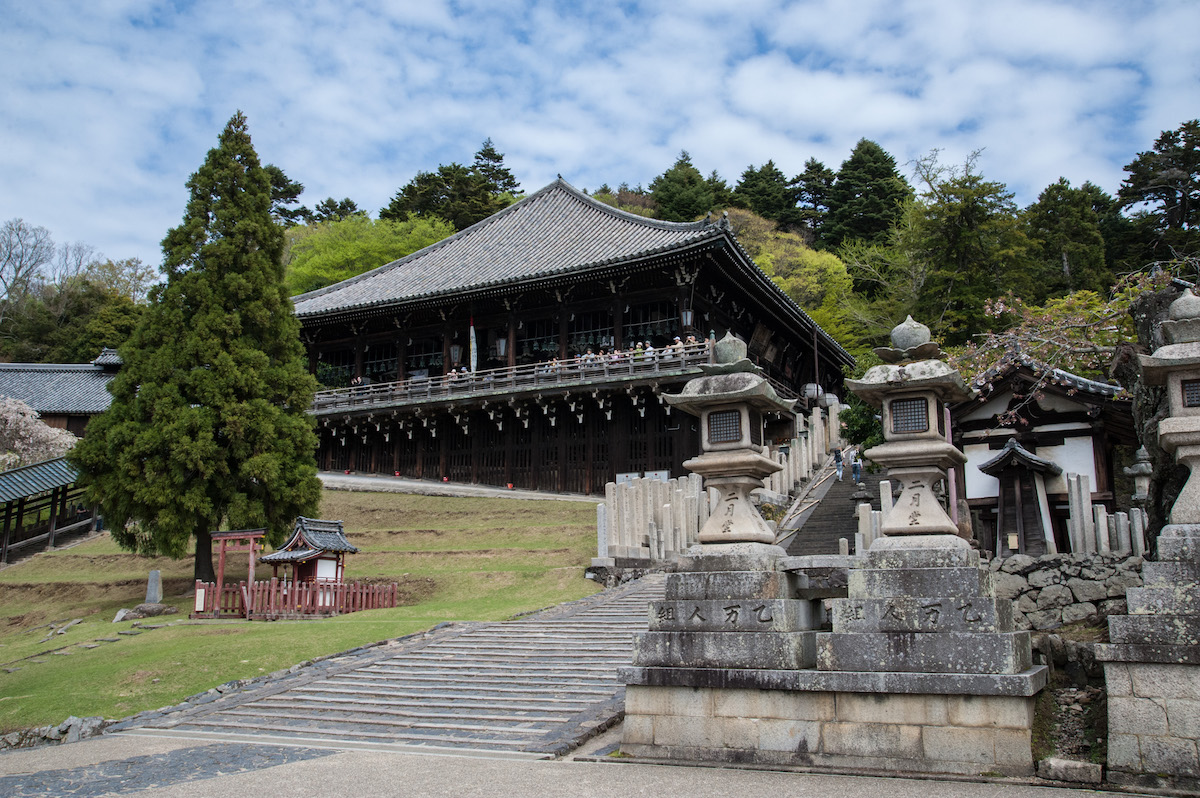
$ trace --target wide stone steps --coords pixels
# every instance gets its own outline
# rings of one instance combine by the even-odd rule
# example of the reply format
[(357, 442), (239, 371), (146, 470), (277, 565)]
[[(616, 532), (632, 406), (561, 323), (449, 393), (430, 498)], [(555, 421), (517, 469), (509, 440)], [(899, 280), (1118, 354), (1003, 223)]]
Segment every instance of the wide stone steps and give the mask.
[(631, 662), (632, 633), (646, 630), (648, 602), (665, 598), (665, 576), (651, 575), (628, 585), (509, 622), (449, 627), (412, 642), (381, 646), (314, 675), (309, 668), (267, 686), (230, 692), (209, 704), (170, 713), (130, 733), (302, 743), (330, 747), (376, 746), (551, 755), (563, 752), (610, 722), (623, 708), (624, 685), (617, 680), (618, 668)]

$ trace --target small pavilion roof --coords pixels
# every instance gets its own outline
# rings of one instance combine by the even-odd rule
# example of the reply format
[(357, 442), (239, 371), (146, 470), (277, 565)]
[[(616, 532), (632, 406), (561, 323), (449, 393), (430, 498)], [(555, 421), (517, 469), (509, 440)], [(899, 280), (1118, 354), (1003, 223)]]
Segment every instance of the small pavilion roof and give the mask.
[(1058, 475), (1062, 473), (1061, 467), (1051, 461), (1038, 457), (1020, 445), (1015, 437), (1008, 439), (1004, 447), (998, 455), (985, 463), (981, 464), (977, 469), (990, 476), (997, 476), (1007, 468), (1016, 465), (1022, 466), (1034, 472)]
[(324, 553), (357, 553), (358, 549), (349, 542), (344, 533), (342, 521), (324, 520), (298, 517), (291, 537), (277, 551), (259, 558), (260, 562), (272, 563), (301, 562)]
[(78, 478), (78, 473), (73, 465), (62, 457), (31, 465), (13, 469), (0, 473), (0, 502), (7, 502), (73, 484)]

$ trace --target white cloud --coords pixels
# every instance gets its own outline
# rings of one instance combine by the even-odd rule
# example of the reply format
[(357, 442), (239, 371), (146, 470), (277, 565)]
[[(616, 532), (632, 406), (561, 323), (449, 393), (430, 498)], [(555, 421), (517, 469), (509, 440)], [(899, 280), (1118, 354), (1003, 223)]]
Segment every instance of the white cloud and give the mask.
[(715, 168), (732, 184), (746, 166), (772, 160), (790, 176), (811, 156), (836, 169), (861, 136), (878, 140), (902, 164), (937, 147), (951, 163), (982, 147), (980, 166), (988, 178), (1008, 183), (1023, 204), (1060, 175), (1115, 191), (1126, 163), (1158, 134), (1200, 114), (1199, 6), (1181, 3), (1004, 2), (973, 4), (944, 0), (870, 0), (865, 2), (753, 0), (730, 10), (703, 0), (569, 6), (548, 2), (333, 2), (253, 3), (175, 7), (147, 1), (11, 6), (0, 39), (1, 87), (0, 220), (17, 216), (50, 228), (59, 240), (87, 240), (112, 257), (138, 256), (157, 263), (160, 238), (183, 214), (186, 181), (235, 109), (246, 111), (260, 155), (306, 185), (305, 202), (346, 195), (374, 212), (418, 171), (467, 160), (489, 135), (528, 191), (561, 173), (580, 186), (648, 183), (686, 148), (704, 173)]

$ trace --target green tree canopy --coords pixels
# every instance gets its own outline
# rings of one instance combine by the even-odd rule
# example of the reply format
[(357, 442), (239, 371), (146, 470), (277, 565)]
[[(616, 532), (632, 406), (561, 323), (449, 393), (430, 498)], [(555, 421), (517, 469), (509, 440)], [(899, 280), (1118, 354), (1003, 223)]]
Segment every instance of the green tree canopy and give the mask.
[(810, 249), (798, 233), (779, 230), (773, 222), (748, 210), (733, 208), (728, 211), (735, 235), (757, 265), (792, 299), (802, 308), (828, 333), (851, 352), (859, 347), (859, 337), (846, 313), (846, 305), (851, 293), (852, 281), (844, 263), (835, 255)]
[(396, 193), (387, 207), (380, 211), (380, 220), (405, 221), (414, 218), (438, 217), (452, 224), (456, 230), (460, 231), (488, 217), (514, 202), (518, 193), (516, 181), (503, 163), (503, 155), (497, 152), (488, 138), (476, 156), (471, 168), (455, 163), (440, 165), (435, 172), (420, 172)]
[(1037, 260), (1036, 273), (1037, 279), (1027, 299), (1039, 304), (1047, 298), (1082, 289), (1105, 293), (1113, 282), (1113, 276), (1106, 263), (1104, 239), (1100, 227), (1100, 219), (1093, 204), (1093, 195), (1085, 189), (1074, 189), (1064, 177), (1048, 186), (1022, 214), (1026, 232), (1031, 242), (1033, 257)]
[(213, 579), (210, 531), (223, 528), (267, 528), (270, 540), (280, 542), (298, 515), (310, 515), (317, 509), (320, 488), (314, 458), (317, 441), (308, 411), (316, 383), (306, 369), (298, 322), (283, 285), (283, 233), (271, 218), (271, 183), (253, 148), (244, 116), (238, 111), (220, 135), (219, 142), (187, 184), (190, 196), (182, 223), (168, 232), (163, 242), (166, 284), (153, 289), (151, 302), (130, 341), (119, 349), (125, 365), (109, 387), (114, 397), (110, 409), (91, 421), (85, 440), (72, 452), (89, 500), (100, 505), (119, 546), (144, 554), (183, 557), (194, 537), (196, 579)]
[(807, 230), (807, 239), (814, 244), (820, 243), (825, 221), (829, 208), (830, 194), (836, 176), (834, 172), (815, 158), (809, 158), (805, 163), (805, 170), (793, 179), (790, 185), (796, 204), (794, 215), (796, 224)]
[(20, 310), (6, 321), (0, 352), (10, 362), (47, 363), (73, 363), (90, 362), (106, 347), (116, 348), (129, 339), (140, 318), (143, 307), (124, 294), (107, 288), (90, 279), (80, 279), (42, 285), (26, 299)]
[(658, 208), (659, 218), (670, 221), (692, 221), (713, 209), (715, 202), (714, 189), (691, 162), (690, 155), (682, 150), (675, 164), (652, 181), (649, 187), (651, 196)]
[(1162, 243), (1175, 250), (1177, 255), (1188, 255), (1200, 252), (1200, 120), (1190, 120), (1177, 129), (1162, 132), (1152, 150), (1140, 153), (1125, 169), (1127, 175), (1117, 195), (1125, 208), (1146, 206)]
[(904, 202), (912, 193), (911, 188), (897, 170), (895, 160), (875, 142), (861, 138), (847, 160), (843, 162), (828, 193), (828, 209), (820, 240), (826, 248), (834, 249), (849, 241), (858, 240), (876, 244), (886, 243), (889, 229), (900, 219)]
[(286, 227), (309, 221), (310, 211), (304, 206), (299, 204), (299, 196), (304, 192), (304, 185), (297, 181), (292, 181), (281, 168), (272, 164), (267, 164), (263, 168), (269, 179), (271, 188), (271, 215), (277, 223)]
[(1040, 290), (1030, 254), (1030, 244), (1019, 222), (1012, 193), (1001, 183), (985, 180), (975, 167), (976, 155), (972, 155), (960, 169), (939, 165), (936, 151), (918, 162), (918, 173), (925, 186), (918, 201), (909, 207), (915, 216), (902, 233), (901, 242), (925, 266), (925, 277), (913, 315), (929, 324), (948, 344), (960, 344), (994, 325), (984, 314), (985, 303), (1009, 291), (1020, 297), (1036, 296)]
[(776, 166), (773, 161), (769, 160), (758, 169), (752, 165), (745, 170), (732, 194), (732, 200), (738, 207), (747, 208), (762, 217), (777, 222), (794, 219), (795, 197), (786, 177)]
[(314, 290), (343, 280), (398, 259), (450, 236), (455, 232), (452, 226), (437, 216), (397, 221), (382, 219), (375, 221), (363, 215), (355, 214), (341, 220), (294, 228), (288, 231), (289, 245), (285, 259), (287, 289), (293, 295)]
[(309, 224), (331, 221), (339, 221), (356, 215), (367, 216), (366, 212), (359, 209), (356, 203), (348, 197), (339, 201), (329, 196), (315, 206), (310, 216)]

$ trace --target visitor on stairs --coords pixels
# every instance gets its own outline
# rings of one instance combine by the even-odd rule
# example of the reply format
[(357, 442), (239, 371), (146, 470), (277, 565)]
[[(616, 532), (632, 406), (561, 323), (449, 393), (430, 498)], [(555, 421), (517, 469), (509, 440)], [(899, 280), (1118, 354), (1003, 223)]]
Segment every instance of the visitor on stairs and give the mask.
[(833, 451), (834, 460), (836, 468), (837, 480), (842, 482), (844, 464), (844, 460), (842, 450), (836, 446), (832, 451)]
[(861, 473), (862, 467), (861, 458), (858, 456), (857, 447), (852, 447), (847, 451), (845, 459), (851, 468), (853, 482), (856, 484), (861, 482)]

